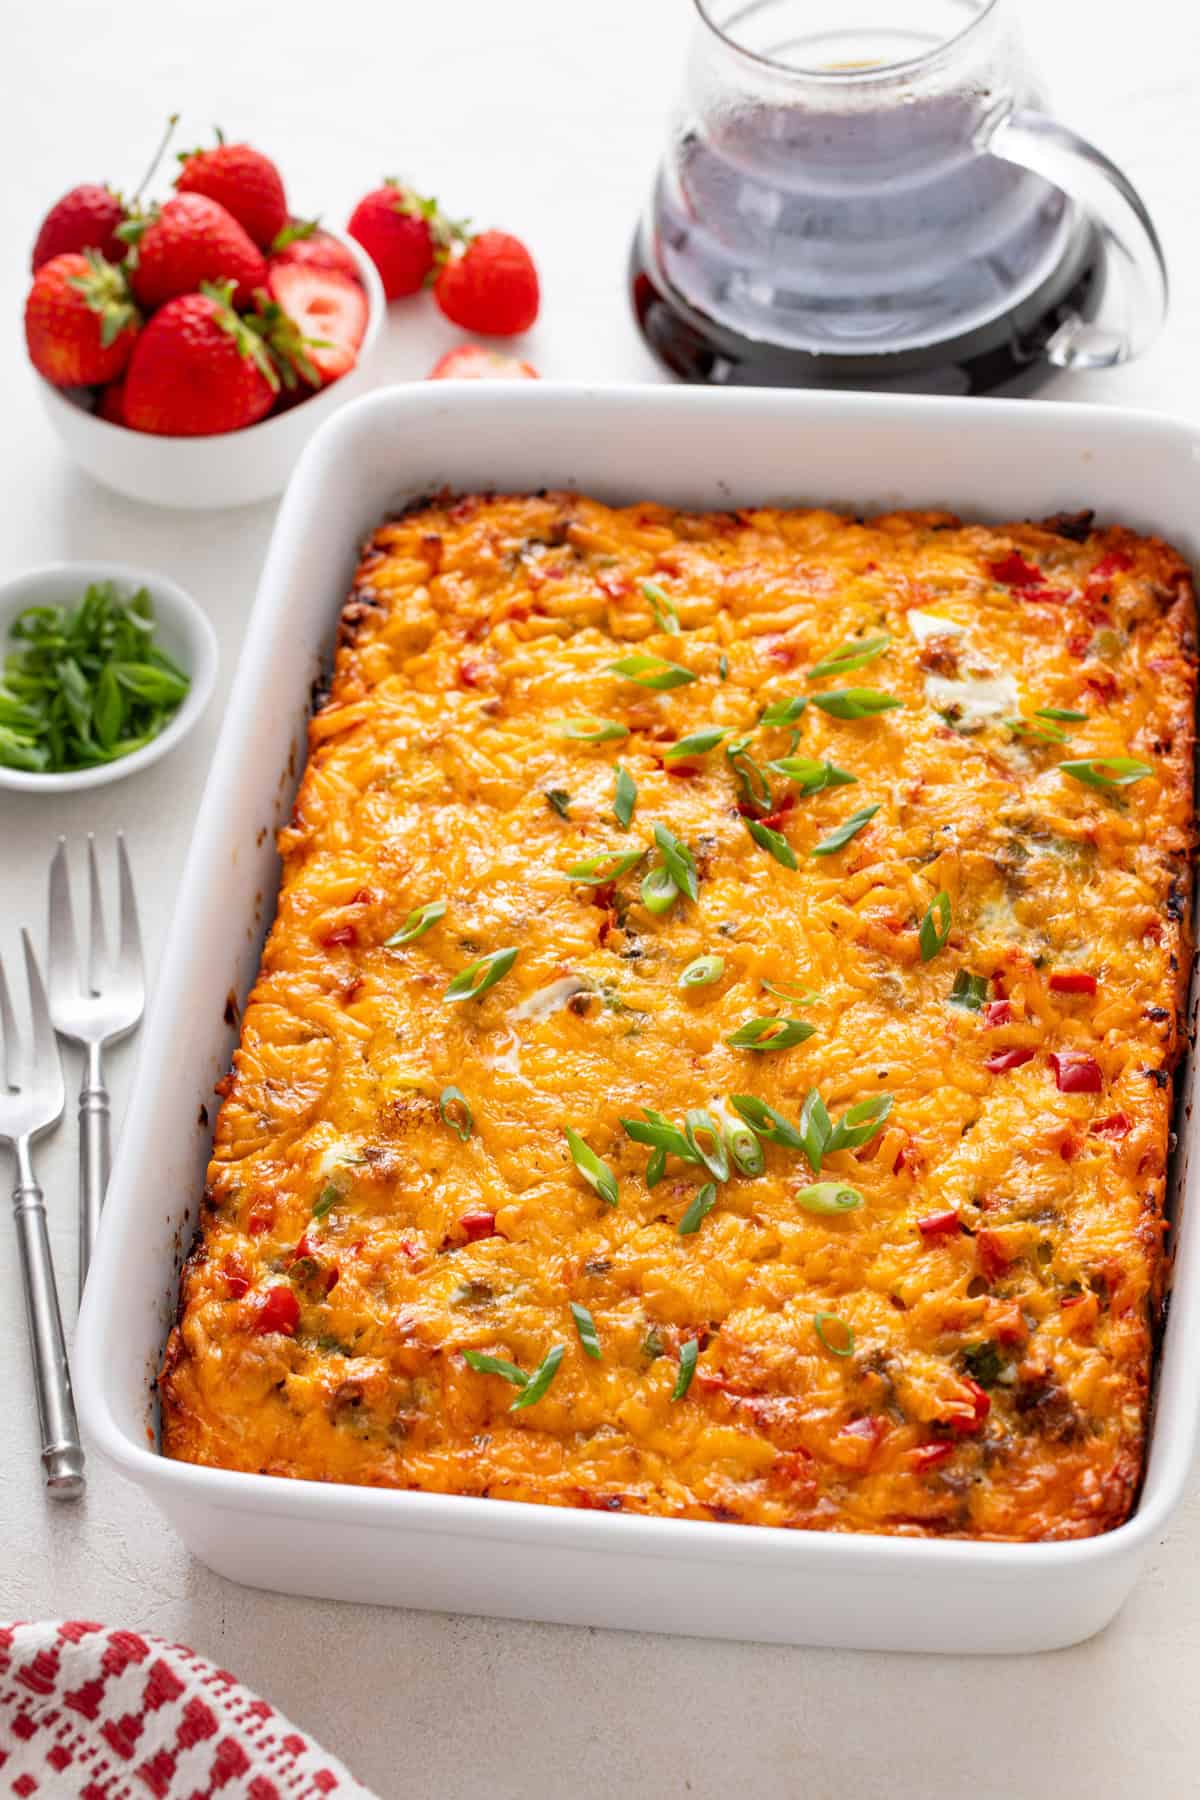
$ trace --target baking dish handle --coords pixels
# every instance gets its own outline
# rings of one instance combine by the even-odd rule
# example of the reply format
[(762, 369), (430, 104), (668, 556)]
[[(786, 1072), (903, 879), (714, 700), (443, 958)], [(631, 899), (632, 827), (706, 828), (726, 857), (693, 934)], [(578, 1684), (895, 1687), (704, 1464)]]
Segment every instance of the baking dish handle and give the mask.
[(1074, 313), (1059, 325), (1044, 350), (1051, 363), (1065, 369), (1093, 369), (1118, 365), (1140, 355), (1156, 336), (1166, 317), (1168, 290), (1167, 273), (1161, 244), (1144, 203), (1123, 172), (1094, 146), (1058, 122), (1033, 110), (1016, 109), (991, 116), (977, 136), (978, 148), (1047, 179), (1076, 203), (1098, 230), (1104, 246), (1108, 275), (1099, 318), (1088, 321)]

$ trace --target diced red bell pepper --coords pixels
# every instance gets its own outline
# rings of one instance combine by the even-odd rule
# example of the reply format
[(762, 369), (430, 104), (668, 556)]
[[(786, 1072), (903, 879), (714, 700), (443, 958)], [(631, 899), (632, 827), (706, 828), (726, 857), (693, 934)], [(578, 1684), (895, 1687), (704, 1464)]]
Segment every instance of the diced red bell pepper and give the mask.
[(300, 1309), (296, 1295), (289, 1286), (280, 1284), (268, 1288), (259, 1307), (254, 1329), (260, 1334), (275, 1333), (292, 1336), (299, 1321)]
[(1097, 991), (1097, 981), (1095, 975), (1079, 970), (1052, 971), (1048, 979), (1048, 985), (1051, 991), (1065, 994), (1094, 995)]
[(1032, 1060), (1035, 1054), (1034, 1049), (1026, 1046), (1015, 1046), (1010, 1048), (993, 1053), (985, 1059), (984, 1066), (989, 1073), (1002, 1074), (1022, 1066)]
[(1114, 550), (1103, 555), (1088, 573), (1088, 584), (1101, 583), (1115, 574), (1131, 570), (1134, 565), (1134, 558), (1126, 552), (1119, 550)]
[(357, 930), (353, 924), (344, 924), (332, 928), (321, 936), (320, 941), (324, 948), (348, 947), (356, 945), (358, 940)]
[(1011, 551), (1002, 558), (988, 564), (988, 572), (995, 581), (1007, 586), (1020, 588), (1039, 587), (1045, 583), (1044, 572), (1036, 565), (1028, 562), (1015, 551)]
[(1089, 1129), (1089, 1134), (1113, 1140), (1119, 1140), (1127, 1135), (1131, 1127), (1131, 1121), (1123, 1111), (1117, 1111), (1103, 1119), (1092, 1123)]
[(1051, 1053), (1049, 1059), (1059, 1091), (1067, 1093), (1098, 1093), (1102, 1091), (1103, 1083), (1101, 1069), (1093, 1057), (1086, 1053), (1073, 1051)]
[(981, 1020), (985, 1029), (992, 1029), (1010, 1023), (1012, 1019), (1011, 1002), (1007, 999), (998, 999), (986, 1002), (981, 1012)]
[(954, 1446), (950, 1440), (920, 1445), (910, 1453), (910, 1465), (916, 1473), (924, 1473), (948, 1459), (953, 1452)]
[(1004, 1274), (1010, 1266), (1010, 1260), (1004, 1251), (1002, 1240), (992, 1231), (986, 1228), (977, 1232), (975, 1241), (978, 1265), (982, 1275), (990, 1284)]
[(225, 1257), (222, 1270), (228, 1296), (234, 1300), (242, 1298), (249, 1290), (251, 1283), (240, 1257), (230, 1254)]
[(496, 1216), (494, 1212), (481, 1210), (464, 1214), (458, 1222), (468, 1241), (476, 1241), (496, 1234)]
[(964, 1414), (954, 1416), (949, 1422), (954, 1430), (961, 1435), (968, 1435), (980, 1429), (989, 1414), (991, 1406), (990, 1397), (982, 1387), (970, 1377), (966, 1376), (962, 1379), (968, 1391), (973, 1410), (971, 1417)]
[(922, 1237), (930, 1241), (959, 1234), (962, 1230), (962, 1222), (957, 1211), (952, 1209), (939, 1213), (925, 1216), (917, 1221), (917, 1228)]

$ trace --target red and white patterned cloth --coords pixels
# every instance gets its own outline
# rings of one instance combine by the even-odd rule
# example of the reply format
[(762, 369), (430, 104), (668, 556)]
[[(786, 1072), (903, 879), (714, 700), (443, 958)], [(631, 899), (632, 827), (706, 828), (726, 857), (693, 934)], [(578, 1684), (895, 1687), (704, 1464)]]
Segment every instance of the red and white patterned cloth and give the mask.
[(0, 1624), (0, 1800), (71, 1796), (81, 1800), (329, 1800), (372, 1800), (344, 1767), (228, 1673), (183, 1647), (137, 1633), (83, 1621)]

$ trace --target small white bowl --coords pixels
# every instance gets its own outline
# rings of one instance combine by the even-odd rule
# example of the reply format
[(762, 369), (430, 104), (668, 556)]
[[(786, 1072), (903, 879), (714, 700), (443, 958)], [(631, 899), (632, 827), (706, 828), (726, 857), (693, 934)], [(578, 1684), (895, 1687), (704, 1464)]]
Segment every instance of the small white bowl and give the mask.
[(154, 505), (192, 509), (226, 508), (262, 501), (281, 492), (300, 453), (317, 427), (346, 402), (362, 394), (368, 386), (368, 368), (386, 313), (386, 299), (374, 262), (353, 239), (330, 231), (354, 257), (368, 301), (367, 325), (354, 370), (286, 411), (239, 431), (204, 437), (169, 437), (135, 431), (106, 421), (89, 410), (87, 391), (60, 390), (35, 375), (47, 415), (71, 458), (98, 482), (130, 498)]
[(159, 760), (182, 740), (201, 717), (213, 693), (218, 665), (217, 641), (210, 621), (187, 592), (164, 576), (120, 563), (99, 560), (43, 565), (0, 584), (0, 664), (11, 648), (10, 631), (17, 614), (33, 605), (77, 606), (91, 582), (111, 580), (127, 598), (143, 586), (151, 593), (156, 623), (154, 641), (189, 675), (191, 685), (185, 699), (159, 735), (141, 749), (103, 765), (66, 773), (16, 770), (0, 764), (0, 787), (39, 794), (62, 793), (104, 785), (127, 777)]

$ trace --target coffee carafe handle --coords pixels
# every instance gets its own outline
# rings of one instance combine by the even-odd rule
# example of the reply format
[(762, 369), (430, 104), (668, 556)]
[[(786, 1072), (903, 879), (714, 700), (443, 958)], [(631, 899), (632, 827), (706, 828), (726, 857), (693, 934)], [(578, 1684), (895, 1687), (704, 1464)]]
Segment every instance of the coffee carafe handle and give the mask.
[(1051, 363), (1065, 369), (1092, 369), (1114, 366), (1138, 356), (1152, 341), (1167, 316), (1168, 277), (1161, 245), (1145, 204), (1122, 171), (1094, 146), (1052, 118), (1029, 110), (1015, 109), (991, 118), (977, 135), (977, 147), (1045, 178), (1078, 204), (1101, 234), (1111, 281), (1106, 282), (1100, 317), (1090, 322), (1074, 314), (1058, 326), (1044, 350)]

